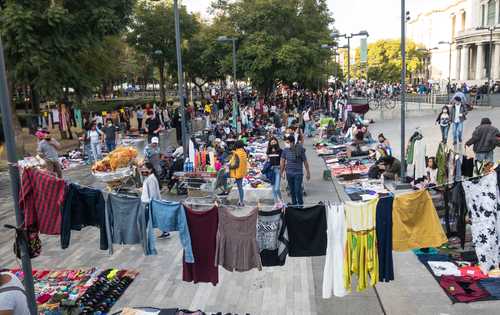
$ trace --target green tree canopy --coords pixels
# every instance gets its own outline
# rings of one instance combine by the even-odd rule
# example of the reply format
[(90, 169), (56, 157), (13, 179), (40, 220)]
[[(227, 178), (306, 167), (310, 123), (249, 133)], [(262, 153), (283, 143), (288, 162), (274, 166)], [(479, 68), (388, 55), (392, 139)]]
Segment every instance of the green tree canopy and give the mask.
[(82, 68), (78, 65), (79, 57), (82, 52), (98, 45), (105, 37), (118, 34), (127, 26), (131, 16), (134, 0), (106, 0), (66, 1), (62, 0), (44, 1), (14, 0), (5, 0), (0, 2), (0, 33), (3, 39), (8, 72), (11, 85), (26, 84), (43, 96), (57, 98), (62, 96), (64, 87), (84, 88), (87, 92), (90, 87), (86, 84), (92, 81), (87, 78), (79, 71), (72, 70)]
[[(368, 67), (369, 79), (380, 82), (396, 82), (400, 80), (402, 63), (401, 52), (401, 43), (400, 39), (387, 39), (383, 40), (379, 40), (368, 45)], [(421, 68), (422, 66), (422, 62), (425, 52), (418, 50), (419, 46), (414, 42), (407, 39), (406, 49), (407, 76)], [(356, 48), (355, 55), (356, 64), (351, 71), (355, 77), (360, 77), (359, 66), (359, 48)], [(362, 66), (363, 78), (366, 74), (365, 70)]]
[[(128, 42), (133, 46), (141, 53), (148, 57), (152, 62), (158, 66), (160, 78), (160, 92), (162, 104), (165, 102), (165, 89), (164, 85), (165, 77), (165, 69), (173, 75), (177, 73), (176, 50), (175, 25), (173, 3), (162, 1), (155, 2), (143, 1), (137, 3), (135, 10), (135, 14), (131, 29), (127, 37)], [(187, 43), (199, 29), (199, 22), (195, 15), (188, 13), (185, 6), (179, 7), (180, 25), (183, 43), (181, 43), (183, 50), (187, 49)]]
[(298, 82), (308, 87), (317, 87), (318, 77), (324, 74), (325, 61), (330, 57), (331, 52), (320, 48), (321, 44), (331, 42), (330, 35), (330, 26), (333, 21), (325, 0), (239, 0), (231, 2), (221, 1), (213, 8), (218, 10), (227, 18), (238, 38), (238, 71), (251, 80), (252, 84), (264, 94), (268, 94), (276, 82), (291, 83)]

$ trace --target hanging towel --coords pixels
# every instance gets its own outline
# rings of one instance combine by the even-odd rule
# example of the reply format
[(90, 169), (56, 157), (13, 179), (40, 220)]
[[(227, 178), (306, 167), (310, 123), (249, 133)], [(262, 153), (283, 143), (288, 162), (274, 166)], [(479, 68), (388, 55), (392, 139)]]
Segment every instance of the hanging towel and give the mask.
[(290, 248), (289, 257), (299, 257), (322, 256), (326, 254), (327, 240), (327, 235), (326, 231), (327, 227), (325, 206), (320, 204), (316, 205), (317, 206), (302, 208), (303, 207), (287, 207), (285, 214), (285, 219), (288, 231), (290, 242)]
[[(347, 231), (347, 242), (344, 260), (344, 286), (350, 293), (351, 289), (352, 275), (357, 275), (357, 292), (365, 290), (369, 285), (372, 286), (378, 282), (379, 274), (376, 229), (375, 231), (376, 221), (376, 208), (378, 201), (378, 197), (367, 202), (345, 202), (345, 208)], [(368, 283), (368, 276), (370, 280)]]
[(412, 193), (408, 193), (395, 197), (394, 202), (392, 215), (393, 227), (393, 251), (407, 251), (415, 248), (438, 247), (447, 242), (447, 239), (442, 227), (438, 216), (430, 195), (426, 189)]
[(152, 212), (152, 227), (157, 228), (163, 231), (179, 231), (180, 240), (184, 250), (184, 260), (188, 263), (194, 263), (193, 251), (192, 250), (191, 239), (184, 207), (180, 202), (173, 202), (156, 200), (152, 200), (150, 205)]
[(218, 282), (218, 268), (215, 264), (216, 246), (216, 241), (218, 225), (218, 208), (214, 207), (208, 210), (202, 211), (196, 211), (186, 206), (185, 207), (187, 220), (191, 238), (193, 254), (195, 263), (187, 263), (183, 260), (183, 281), (198, 283), (199, 282), (206, 282), (211, 283), (215, 286)]
[(388, 196), (378, 200), (376, 211), (376, 223), (377, 245), (379, 264), (379, 281), (386, 282), (394, 280), (393, 254), (392, 253), (392, 215), (393, 203), (394, 197)]
[(332, 294), (337, 297), (343, 297), (348, 293), (344, 286), (344, 252), (346, 247), (347, 229), (345, 218), (345, 214), (343, 205), (329, 205), (326, 206), (327, 220), (327, 235), (328, 239), (324, 269), (323, 278), (322, 297), (325, 299), (331, 298)]

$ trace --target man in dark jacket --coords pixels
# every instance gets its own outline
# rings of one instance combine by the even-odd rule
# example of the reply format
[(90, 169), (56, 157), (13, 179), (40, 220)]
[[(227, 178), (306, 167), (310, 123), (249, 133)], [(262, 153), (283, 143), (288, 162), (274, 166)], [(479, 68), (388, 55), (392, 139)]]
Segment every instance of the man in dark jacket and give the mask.
[(456, 96), (452, 105), (451, 110), (451, 121), (453, 129), (453, 144), (462, 143), (463, 126), (466, 119), (467, 112), (466, 105), (460, 96)]
[(466, 142), (466, 146), (473, 145), (473, 150), (476, 156), (476, 160), (483, 161), (489, 161), (493, 162), (493, 153), (496, 146), (500, 144), (497, 137), (500, 137), (500, 132), (497, 128), (492, 126), (489, 118), (482, 118), (481, 123), (474, 131), (471, 138)]

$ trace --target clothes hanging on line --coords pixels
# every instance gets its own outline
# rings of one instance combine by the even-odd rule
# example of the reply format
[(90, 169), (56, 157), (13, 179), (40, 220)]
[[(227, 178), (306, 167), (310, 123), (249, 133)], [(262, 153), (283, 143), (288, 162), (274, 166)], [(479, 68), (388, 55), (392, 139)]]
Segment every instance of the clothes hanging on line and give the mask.
[(215, 264), (221, 266), (225, 269), (232, 272), (237, 271), (241, 272), (250, 270), (255, 268), (261, 271), (262, 267), (256, 237), (256, 231), (258, 212), (257, 208), (253, 209), (248, 215), (242, 216), (236, 216), (231, 213), (229, 209), (223, 206), (219, 210), (219, 215), (215, 261)]
[(100, 250), (108, 250), (108, 242), (106, 228), (105, 202), (101, 191), (93, 188), (83, 187), (71, 182), (67, 187), (67, 192), (62, 212), (61, 246), (64, 250), (70, 245), (71, 230), (75, 230), (79, 231), (86, 226), (94, 226), (100, 228)]
[(331, 298), (332, 294), (337, 297), (342, 297), (349, 294), (344, 286), (344, 254), (346, 246), (347, 236), (347, 228), (345, 220), (345, 213), (344, 206), (327, 203), (326, 205), (327, 223), (327, 235), (328, 239), (323, 277), (322, 296), (325, 300)]
[(320, 204), (310, 207), (295, 207), (287, 206), (285, 214), (285, 219), (288, 231), (290, 242), (290, 246), (289, 257), (301, 257), (322, 256), (326, 254), (327, 240), (327, 228), (325, 206)]
[(388, 197), (379, 199), (376, 210), (376, 225), (377, 247), (379, 263), (379, 281), (384, 282), (388, 282), (394, 280), (393, 254), (392, 253), (392, 230), (393, 226), (392, 219), (392, 213), (394, 197), (389, 196)]
[[(194, 263), (194, 259), (189, 228), (188, 227), (186, 215), (184, 207), (181, 203), (161, 200), (152, 200), (150, 204), (152, 215), (152, 227), (160, 229), (162, 231), (179, 231), (179, 235), (182, 246), (184, 250), (184, 260), (188, 263)], [(152, 236), (152, 240), (154, 243), (154, 236)]]
[(447, 239), (442, 227), (438, 216), (430, 195), (427, 190), (421, 190), (415, 192), (403, 194), (395, 197), (394, 200), (392, 215), (393, 227), (393, 250), (398, 251), (405, 251), (416, 248), (438, 247), (447, 242)]
[(107, 221), (108, 237), (110, 245), (110, 251), (112, 254), (112, 244), (129, 245), (141, 244), (144, 250), (145, 255), (156, 255), (157, 253), (150, 238), (151, 234), (148, 230), (152, 228), (151, 220), (152, 218), (149, 207), (142, 203), (140, 198), (113, 194), (109, 194), (107, 198), (106, 208), (108, 219)]
[(43, 234), (52, 235), (61, 235), (61, 208), (64, 202), (65, 196), (65, 181), (44, 172), (29, 168), (25, 168), (22, 174), (21, 181), (22, 181), (19, 193), (19, 205), (24, 213), (24, 228), (31, 228)]
[(471, 230), (473, 243), (479, 260), (479, 264), (484, 273), (499, 266), (500, 258), (499, 238), (500, 238), (499, 196), (498, 191), (497, 174), (494, 172), (482, 178), (476, 183), (472, 181), (466, 181), (462, 182), (468, 210), (469, 210), (472, 223)]
[(344, 285), (347, 291), (351, 291), (352, 274), (357, 277), (357, 292), (365, 290), (369, 285), (372, 286), (378, 282), (379, 274), (377, 245), (377, 240), (375, 227), (376, 223), (376, 209), (379, 199), (375, 198), (366, 202), (345, 202), (345, 211), (347, 230), (347, 241), (344, 259)]
[(215, 264), (216, 246), (216, 242), (218, 226), (218, 208), (214, 206), (213, 208), (202, 211), (196, 211), (185, 205), (186, 215), (191, 238), (194, 259), (195, 263), (187, 263), (183, 260), (183, 281), (196, 283), (201, 282), (206, 282), (211, 283), (215, 286), (218, 282), (218, 268)]
[(288, 256), (289, 247), (288, 230), (284, 219), (284, 215), (282, 209), (277, 209), (272, 211), (259, 211), (257, 223), (257, 243), (260, 253), (261, 262), (263, 267), (278, 266), (284, 266), (286, 259), (287, 254)]

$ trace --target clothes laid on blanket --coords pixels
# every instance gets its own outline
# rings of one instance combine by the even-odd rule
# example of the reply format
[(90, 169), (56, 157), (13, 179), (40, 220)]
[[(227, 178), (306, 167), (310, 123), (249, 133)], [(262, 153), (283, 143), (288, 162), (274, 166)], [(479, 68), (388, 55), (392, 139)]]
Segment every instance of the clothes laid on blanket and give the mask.
[(479, 282), (471, 279), (472, 278), (467, 278), (451, 276), (442, 276), (440, 280), (440, 286), (445, 290), (447, 294), (455, 300), (464, 303), (477, 301), (489, 297), (490, 295), (486, 290), (479, 286)]
[(65, 184), (64, 180), (55, 177), (44, 172), (28, 168), (23, 170), (22, 181), (19, 193), (19, 204), (20, 208), (24, 213), (24, 228), (30, 227), (43, 234), (54, 235), (61, 235), (61, 210), (65, 197)]
[(377, 246), (379, 262), (379, 281), (384, 282), (388, 282), (394, 280), (394, 272), (392, 248), (392, 210), (394, 197), (388, 196), (378, 200), (376, 211), (376, 226)]
[(184, 207), (181, 203), (159, 200), (152, 200), (150, 204), (152, 215), (152, 227), (160, 229), (162, 231), (179, 231), (179, 236), (184, 252), (184, 260), (189, 263), (193, 263), (194, 261), (190, 233), (188, 226)]
[(338, 297), (343, 297), (348, 293), (344, 286), (344, 252), (346, 247), (347, 229), (345, 218), (344, 206), (340, 205), (326, 204), (327, 224), (327, 232), (328, 242), (327, 246), (323, 277), (322, 297), (325, 299), (331, 298), (332, 294)]
[(140, 198), (113, 194), (108, 194), (106, 205), (107, 213), (108, 237), (110, 244), (117, 244), (128, 245), (141, 244), (146, 255), (156, 255), (157, 253), (154, 247), (148, 230), (152, 228), (150, 209), (143, 204)]
[(489, 278), (485, 279), (479, 280), (479, 283), (489, 294), (497, 299), (500, 299), (500, 278)]
[(288, 255), (289, 246), (288, 233), (283, 214), (282, 209), (279, 209), (271, 211), (259, 211), (257, 223), (257, 243), (260, 253), (262, 266), (281, 266), (285, 264), (287, 253)]
[[(368, 287), (368, 284), (373, 287), (378, 281), (379, 273), (376, 228), (376, 208), (379, 199), (376, 198), (364, 203), (350, 202), (345, 202), (345, 210), (347, 230), (347, 241), (344, 259), (344, 286), (350, 293), (351, 289), (352, 275), (357, 275), (357, 292), (362, 291)], [(371, 280), (368, 282), (368, 276)]]
[(499, 266), (500, 258), (499, 237), (500, 239), (500, 217), (498, 200), (499, 200), (497, 181), (497, 174), (494, 172), (483, 177), (476, 183), (472, 181), (466, 181), (462, 182), (463, 187), (468, 210), (469, 210), (472, 223), (471, 229), (472, 235), (472, 240), (479, 260), (479, 264), (484, 273)]
[(435, 276), (440, 277), (444, 275), (461, 276), (461, 273), (457, 266), (453, 263), (448, 261), (428, 261), (427, 263), (431, 269)]
[(228, 208), (223, 207), (219, 209), (219, 215), (215, 263), (220, 266), (229, 271), (237, 271), (241, 272), (250, 270), (254, 268), (261, 270), (262, 268), (259, 252), (256, 239), (256, 229), (258, 213), (257, 208), (253, 209), (248, 215), (242, 216), (237, 216), (231, 212)]
[(93, 226), (100, 228), (100, 250), (108, 250), (108, 242), (106, 228), (106, 217), (105, 202), (101, 191), (96, 189), (80, 186), (76, 184), (70, 183), (67, 188), (67, 192), (62, 213), (61, 242), (61, 248), (67, 249), (70, 243), (71, 230), (75, 230), (79, 231), (86, 226)]
[(394, 198), (392, 215), (393, 229), (393, 250), (398, 251), (405, 251), (416, 248), (438, 247), (447, 242), (447, 239), (442, 227), (435, 208), (432, 202), (430, 194), (427, 190), (421, 190), (411, 193), (406, 193)]
[(466, 266), (464, 267), (459, 268), (460, 272), (460, 275), (463, 277), (470, 277), (474, 279), (474, 280), (478, 280), (488, 278), (488, 275), (483, 273), (479, 266)]
[(310, 207), (286, 207), (285, 218), (290, 241), (290, 246), (289, 257), (299, 257), (322, 256), (326, 254), (327, 240), (327, 235), (326, 231), (327, 227), (325, 205), (320, 204)]
[(191, 238), (194, 259), (195, 263), (187, 263), (183, 260), (183, 281), (198, 283), (199, 282), (207, 282), (211, 283), (215, 286), (218, 282), (218, 267), (215, 263), (216, 247), (216, 242), (218, 226), (218, 208), (214, 207), (210, 209), (201, 211), (192, 209), (185, 205), (186, 215)]

